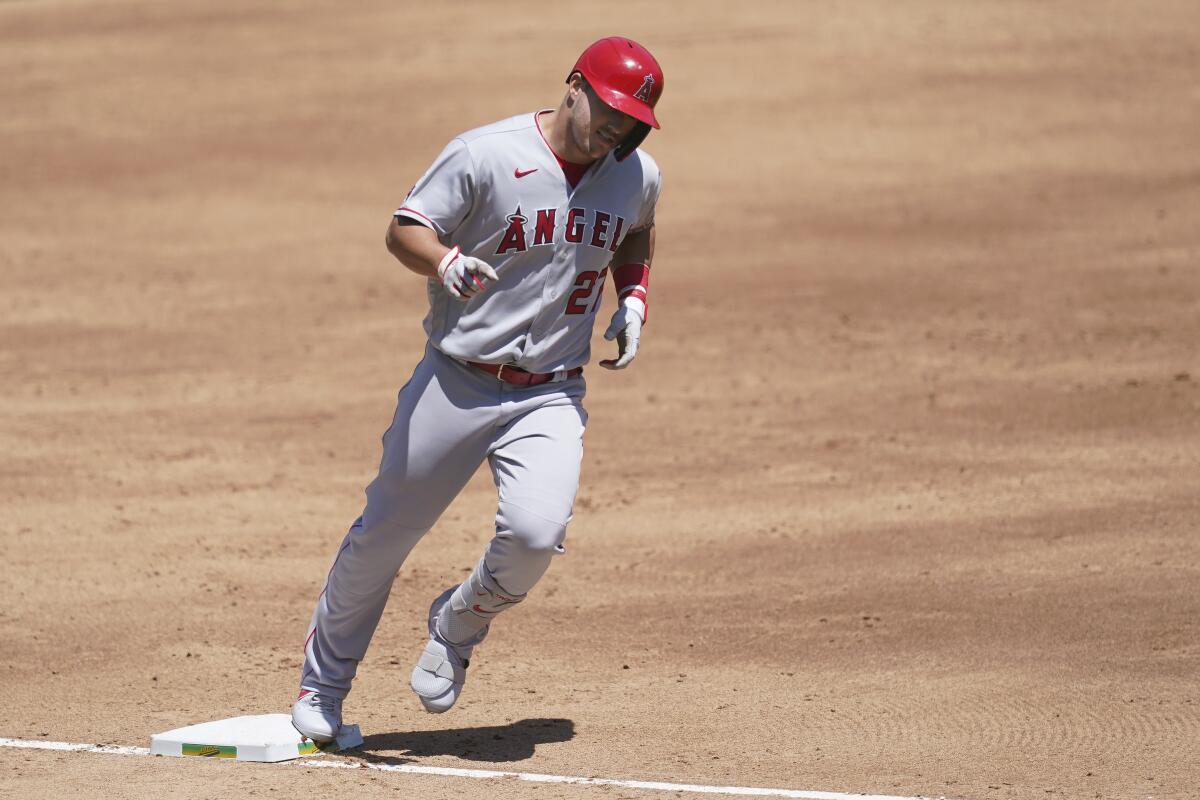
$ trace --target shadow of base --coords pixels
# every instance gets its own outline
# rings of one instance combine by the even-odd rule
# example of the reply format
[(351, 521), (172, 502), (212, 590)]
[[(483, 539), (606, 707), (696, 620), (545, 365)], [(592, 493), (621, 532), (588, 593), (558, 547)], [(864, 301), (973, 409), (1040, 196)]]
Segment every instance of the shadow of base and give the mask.
[(344, 755), (372, 763), (393, 764), (410, 763), (413, 758), (448, 755), (466, 760), (497, 763), (519, 761), (532, 757), (538, 744), (568, 741), (574, 737), (574, 722), (567, 719), (542, 719), (523, 719), (506, 725), (442, 730), (384, 733), (366, 736), (361, 747)]

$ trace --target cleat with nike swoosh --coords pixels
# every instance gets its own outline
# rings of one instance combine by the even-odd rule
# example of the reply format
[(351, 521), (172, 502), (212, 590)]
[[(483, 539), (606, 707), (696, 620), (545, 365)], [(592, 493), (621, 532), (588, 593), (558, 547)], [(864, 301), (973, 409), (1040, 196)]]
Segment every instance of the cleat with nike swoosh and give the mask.
[(488, 634), (492, 621), (498, 613), (521, 602), (526, 597), (508, 592), (496, 580), (487, 566), (485, 559), (481, 559), (465, 582), (444, 592), (431, 603), (428, 616), (429, 639), (413, 670), (410, 685), (428, 712), (443, 713), (454, 705), (463, 687), (465, 672), (474, 649)]

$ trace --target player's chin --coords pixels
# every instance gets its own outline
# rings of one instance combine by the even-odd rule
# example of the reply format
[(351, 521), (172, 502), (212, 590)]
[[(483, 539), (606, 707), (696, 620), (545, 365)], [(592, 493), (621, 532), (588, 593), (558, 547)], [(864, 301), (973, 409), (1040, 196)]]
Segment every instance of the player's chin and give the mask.
[(615, 140), (610, 138), (604, 134), (597, 132), (591, 137), (589, 155), (598, 159), (608, 154), (618, 144)]

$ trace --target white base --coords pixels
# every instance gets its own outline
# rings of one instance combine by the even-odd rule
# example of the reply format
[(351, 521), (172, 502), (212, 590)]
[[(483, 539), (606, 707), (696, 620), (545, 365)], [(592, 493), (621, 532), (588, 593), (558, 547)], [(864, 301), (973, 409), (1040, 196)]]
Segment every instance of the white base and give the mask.
[(343, 725), (340, 734), (335, 741), (320, 746), (300, 734), (293, 726), (288, 713), (237, 717), (198, 724), (152, 735), (150, 750), (151, 755), (213, 757), (262, 762), (278, 762), (326, 752), (334, 752), (360, 746), (363, 741), (358, 725)]

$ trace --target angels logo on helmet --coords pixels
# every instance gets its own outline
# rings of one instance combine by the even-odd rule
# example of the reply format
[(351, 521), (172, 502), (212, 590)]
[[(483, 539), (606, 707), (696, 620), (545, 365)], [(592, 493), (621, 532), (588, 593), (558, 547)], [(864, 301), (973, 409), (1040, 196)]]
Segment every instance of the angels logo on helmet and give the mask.
[(638, 99), (648, 103), (650, 102), (651, 92), (654, 85), (654, 78), (652, 74), (648, 74), (644, 76), (642, 86), (632, 95)]

